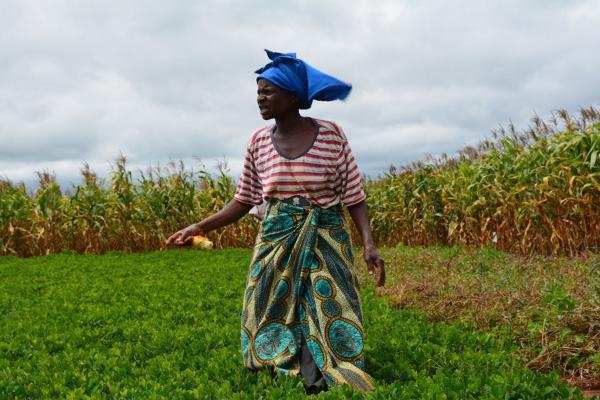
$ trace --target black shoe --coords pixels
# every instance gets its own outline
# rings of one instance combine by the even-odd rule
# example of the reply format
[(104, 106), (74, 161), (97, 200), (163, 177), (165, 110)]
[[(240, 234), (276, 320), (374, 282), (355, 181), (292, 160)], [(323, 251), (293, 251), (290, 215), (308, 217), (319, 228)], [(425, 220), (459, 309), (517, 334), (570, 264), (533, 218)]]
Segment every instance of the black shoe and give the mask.
[(307, 395), (316, 394), (322, 391), (327, 391), (328, 387), (325, 379), (322, 373), (316, 364), (308, 347), (303, 334), (301, 337), (301, 345), (297, 355), (300, 363), (300, 376), (302, 376), (304, 388)]
[(328, 387), (324, 378), (325, 377), (321, 377), (319, 380), (307, 386), (305, 382), (304, 384), (304, 388), (307, 395), (317, 394), (321, 392), (326, 392), (328, 389)]
[(267, 369), (269, 371), (270, 375), (271, 378), (274, 379), (277, 377), (277, 374), (274, 367), (268, 364)]

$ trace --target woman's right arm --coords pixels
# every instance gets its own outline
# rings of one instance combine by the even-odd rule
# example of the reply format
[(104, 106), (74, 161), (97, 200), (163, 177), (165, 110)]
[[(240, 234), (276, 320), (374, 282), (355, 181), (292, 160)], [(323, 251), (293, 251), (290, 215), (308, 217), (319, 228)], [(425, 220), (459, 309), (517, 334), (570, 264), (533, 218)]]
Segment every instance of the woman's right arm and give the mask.
[(191, 244), (194, 235), (204, 235), (210, 231), (219, 228), (237, 221), (249, 212), (253, 205), (242, 203), (234, 199), (233, 199), (224, 207), (218, 212), (208, 217), (197, 223), (191, 225), (175, 233), (168, 238), (165, 243), (167, 245), (174, 243), (180, 246)]

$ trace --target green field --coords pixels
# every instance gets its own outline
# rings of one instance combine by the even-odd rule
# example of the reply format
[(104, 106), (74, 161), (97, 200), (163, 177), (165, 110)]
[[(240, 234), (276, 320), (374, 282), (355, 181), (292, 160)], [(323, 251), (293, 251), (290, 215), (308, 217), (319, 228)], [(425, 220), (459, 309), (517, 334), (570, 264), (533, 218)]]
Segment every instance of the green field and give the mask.
[[(279, 377), (274, 380), (266, 372), (252, 373), (243, 368), (239, 339), (239, 318), (247, 266), (252, 252), (248, 248), (206, 252), (178, 250), (131, 254), (115, 253), (88, 255), (62, 254), (24, 259), (13, 257), (0, 257), (0, 399), (33, 398), (196, 399), (260, 399), (305, 398), (301, 380)], [(580, 391), (559, 381), (558, 374), (538, 374), (523, 367), (523, 361), (514, 357), (516, 347), (507, 339), (476, 331), (461, 323), (430, 323), (421, 314), (395, 309), (376, 297), (368, 276), (362, 275), (362, 294), (366, 332), (366, 369), (376, 379), (377, 389), (365, 397), (375, 399), (549, 399), (582, 398)], [(361, 394), (346, 387), (336, 387), (318, 397), (325, 398), (362, 398)]]

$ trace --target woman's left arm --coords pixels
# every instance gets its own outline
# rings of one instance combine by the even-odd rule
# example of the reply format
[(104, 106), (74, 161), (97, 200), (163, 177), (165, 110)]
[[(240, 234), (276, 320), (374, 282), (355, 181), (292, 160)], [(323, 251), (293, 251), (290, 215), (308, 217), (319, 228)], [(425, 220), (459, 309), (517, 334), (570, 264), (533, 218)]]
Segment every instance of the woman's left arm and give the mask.
[(376, 282), (376, 286), (383, 286), (385, 283), (385, 272), (384, 261), (379, 254), (378, 250), (375, 245), (373, 240), (369, 223), (367, 207), (364, 200), (356, 204), (348, 207), (349, 212), (361, 236), (364, 249), (364, 259), (367, 265), (370, 274), (374, 273), (376, 268), (378, 271)]

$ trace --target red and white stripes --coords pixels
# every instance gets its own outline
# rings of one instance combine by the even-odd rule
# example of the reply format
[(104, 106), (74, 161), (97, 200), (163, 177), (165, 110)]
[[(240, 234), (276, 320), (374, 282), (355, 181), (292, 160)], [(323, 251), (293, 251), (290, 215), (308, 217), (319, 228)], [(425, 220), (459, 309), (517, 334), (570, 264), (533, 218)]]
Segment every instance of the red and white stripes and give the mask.
[(243, 170), (237, 185), (235, 199), (243, 203), (257, 205), (261, 203), (263, 198), (267, 201), (271, 198), (283, 198), (295, 195), (302, 195), (310, 201), (323, 207), (328, 207), (341, 203), (349, 206), (358, 203), (366, 198), (361, 183), (359, 171), (346, 137), (341, 128), (333, 122), (315, 119), (319, 129), (315, 140), (310, 149), (302, 156), (292, 159), (287, 159), (280, 154), (273, 144), (271, 135), (274, 125), (268, 126), (253, 133), (247, 147)]

